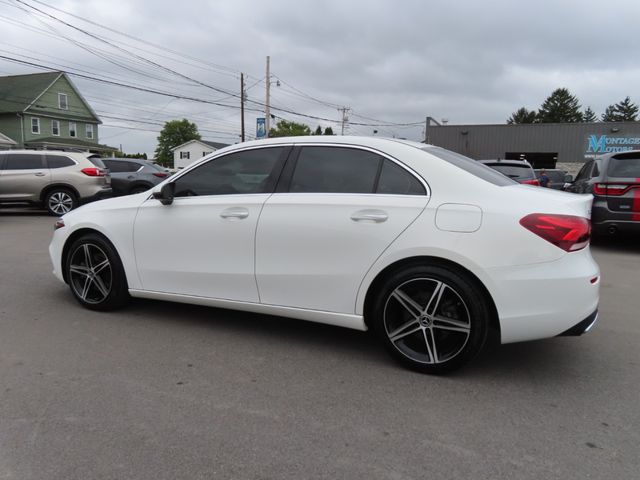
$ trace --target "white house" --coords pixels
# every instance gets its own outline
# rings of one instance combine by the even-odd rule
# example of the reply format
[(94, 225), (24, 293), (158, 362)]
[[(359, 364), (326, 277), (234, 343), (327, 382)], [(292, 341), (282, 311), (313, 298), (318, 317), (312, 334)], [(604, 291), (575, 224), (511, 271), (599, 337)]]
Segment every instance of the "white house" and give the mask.
[(174, 156), (174, 169), (182, 169), (199, 159), (221, 148), (228, 146), (227, 144), (202, 140), (191, 140), (171, 149)]

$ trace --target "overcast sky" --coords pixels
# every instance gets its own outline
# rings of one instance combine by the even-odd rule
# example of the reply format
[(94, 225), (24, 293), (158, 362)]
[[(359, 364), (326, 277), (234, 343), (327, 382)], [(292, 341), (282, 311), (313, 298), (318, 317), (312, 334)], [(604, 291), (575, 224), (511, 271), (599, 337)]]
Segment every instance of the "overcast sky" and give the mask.
[[(271, 55), (272, 101), (277, 117), (340, 130), (340, 107), (351, 107), (347, 134), (395, 136), (418, 140), (423, 136), (423, 124), (410, 126), (430, 116), (455, 124), (502, 123), (521, 105), (536, 110), (553, 89), (564, 86), (598, 114), (627, 96), (640, 102), (640, 36), (637, 32), (640, 1), (453, 1), (397, 0), (393, 1), (319, 0), (220, 1), (114, 0), (95, 1), (57, 0), (0, 0), (0, 55), (94, 77), (195, 99), (179, 99), (70, 76), (102, 119), (99, 142), (123, 148), (124, 152), (153, 152), (163, 121), (186, 118), (196, 122), (204, 139), (229, 143), (239, 141), (239, 72), (246, 73), (249, 103), (245, 121), (248, 137), (255, 135), (255, 121), (265, 100), (265, 57)], [(0, 59), (0, 75), (41, 72), (38, 68)], [(36, 12), (28, 4), (56, 18)]]

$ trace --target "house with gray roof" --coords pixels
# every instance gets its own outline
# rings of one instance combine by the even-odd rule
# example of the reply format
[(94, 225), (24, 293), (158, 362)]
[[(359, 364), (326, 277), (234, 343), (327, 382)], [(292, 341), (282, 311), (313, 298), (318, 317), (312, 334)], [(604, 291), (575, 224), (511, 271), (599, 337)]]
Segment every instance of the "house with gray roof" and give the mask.
[(101, 153), (114, 152), (116, 148), (99, 144), (98, 126), (102, 123), (98, 116), (64, 72), (46, 72), (41, 73), (0, 77), (0, 132), (15, 142), (14, 148), (67, 150), (71, 149)]
[(228, 146), (230, 144), (201, 140), (191, 140), (171, 149), (174, 156), (174, 169), (182, 169), (199, 159), (221, 148)]

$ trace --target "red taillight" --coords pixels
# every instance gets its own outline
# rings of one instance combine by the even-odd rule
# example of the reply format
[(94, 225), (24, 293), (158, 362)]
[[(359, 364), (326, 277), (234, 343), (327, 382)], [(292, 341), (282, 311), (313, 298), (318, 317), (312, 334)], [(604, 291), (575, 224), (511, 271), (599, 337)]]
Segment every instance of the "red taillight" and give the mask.
[(63, 228), (65, 225), (64, 221), (61, 218), (57, 220), (54, 225), (54, 230), (56, 230), (60, 228)]
[(633, 188), (638, 187), (638, 185), (630, 184), (616, 184), (598, 183), (593, 186), (593, 193), (598, 195), (620, 196), (626, 193), (629, 189)]
[(164, 178), (168, 176), (168, 174), (164, 172), (154, 172), (153, 175), (160, 178)]
[(526, 184), (531, 185), (540, 186), (539, 180), (535, 179), (531, 180), (523, 180), (519, 182), (522, 184)]
[(586, 218), (577, 216), (535, 213), (523, 217), (520, 221), (521, 225), (540, 237), (549, 242), (568, 252), (579, 250), (585, 247), (589, 244), (591, 229), (590, 221)]
[(93, 167), (88, 167), (90, 168), (85, 168), (81, 170), (81, 172), (88, 176), (97, 177), (101, 177), (105, 176), (105, 171), (99, 168)]

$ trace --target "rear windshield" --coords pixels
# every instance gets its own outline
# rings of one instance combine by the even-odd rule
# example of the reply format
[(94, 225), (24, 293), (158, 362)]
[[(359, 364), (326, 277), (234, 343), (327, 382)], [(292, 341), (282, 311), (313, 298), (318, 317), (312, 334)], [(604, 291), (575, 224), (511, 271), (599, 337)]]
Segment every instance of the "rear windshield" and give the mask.
[(496, 170), (504, 175), (515, 180), (535, 179), (534, 174), (532, 170), (529, 166), (525, 165), (517, 165), (497, 163), (486, 163), (484, 164)]
[(107, 168), (103, 162), (100, 157), (96, 156), (92, 156), (87, 159), (92, 163), (92, 164), (99, 168), (105, 169)]
[(636, 158), (620, 158), (612, 157), (609, 162), (607, 174), (611, 177), (627, 177), (640, 178), (640, 157)]
[(506, 186), (515, 184), (516, 182), (488, 167), (470, 158), (448, 150), (438, 147), (431, 146), (422, 148), (422, 150), (433, 155), (486, 181), (498, 186)]

